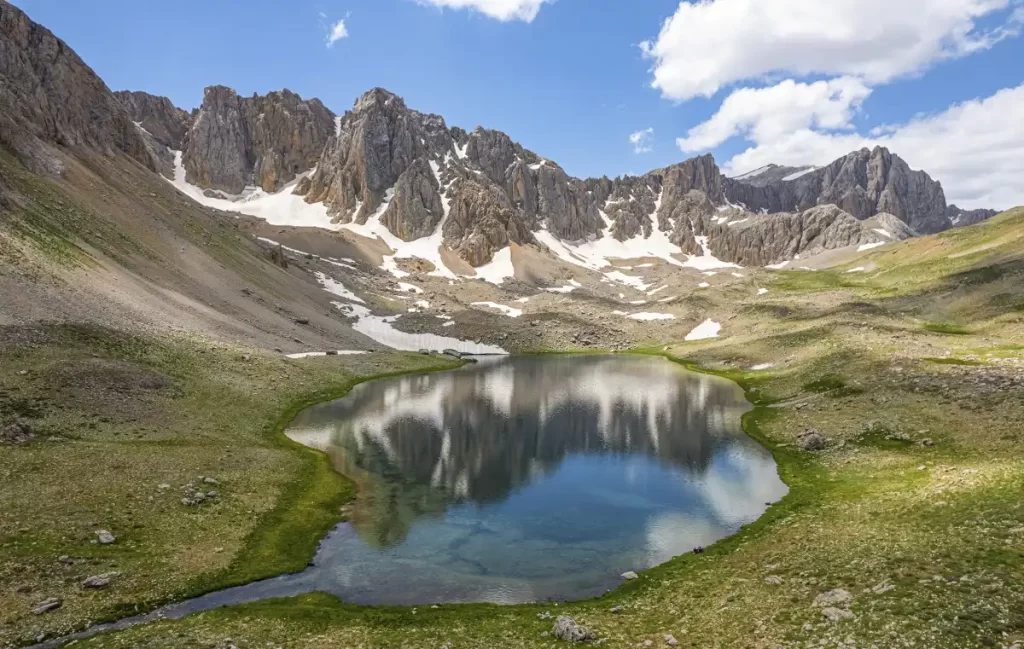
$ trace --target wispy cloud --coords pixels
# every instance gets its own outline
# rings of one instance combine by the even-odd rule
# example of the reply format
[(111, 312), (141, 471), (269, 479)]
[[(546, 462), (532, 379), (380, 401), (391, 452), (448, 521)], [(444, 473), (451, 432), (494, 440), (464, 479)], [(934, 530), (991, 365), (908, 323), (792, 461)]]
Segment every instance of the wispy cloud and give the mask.
[(349, 35), (346, 24), (344, 19), (340, 19), (330, 27), (326, 41), (326, 47), (331, 48), (337, 42), (348, 37)]
[(629, 140), (633, 146), (635, 154), (642, 154), (651, 152), (653, 150), (654, 134), (653, 126), (633, 133), (629, 136)]
[(520, 20), (529, 23), (535, 19), (542, 5), (555, 0), (417, 0), (420, 4), (436, 6), (440, 8), (467, 9), (478, 11), (487, 16), (501, 21)]

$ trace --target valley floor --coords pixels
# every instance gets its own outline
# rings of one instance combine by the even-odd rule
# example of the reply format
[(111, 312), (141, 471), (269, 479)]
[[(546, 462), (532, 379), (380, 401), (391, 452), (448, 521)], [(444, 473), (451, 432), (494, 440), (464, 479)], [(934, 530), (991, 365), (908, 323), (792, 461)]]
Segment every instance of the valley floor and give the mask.
[[(317, 595), (221, 610), (79, 642), (79, 647), (555, 647), (546, 613), (567, 614), (596, 631), (607, 647), (665, 646), (669, 634), (683, 647), (1008, 647), (1024, 639), (1024, 439), (1024, 349), (1019, 345), (1020, 317), (1001, 326), (1009, 336), (941, 333), (876, 315), (847, 318), (832, 314), (754, 340), (671, 346), (666, 352), (739, 381), (757, 407), (745, 420), (748, 431), (771, 449), (792, 492), (755, 524), (701, 554), (680, 557), (601, 599), (572, 604), (507, 607), (472, 606), (408, 609), (359, 608)], [(14, 645), (190, 591), (301, 567), (346, 490), (335, 483), (312, 489), (315, 526), (280, 505), (296, 493), (295, 475), (307, 491), (317, 462), (280, 446), (269, 433), (279, 416), (314, 393), (339, 393), (358, 375), (429, 367), (438, 361), (415, 356), (371, 355), (298, 364), (184, 343), (147, 344), (80, 331), (7, 330), (4, 353), (4, 407), (40, 412), (40, 435), (61, 437), (3, 451), (3, 581), (4, 641)], [(180, 485), (214, 475), (219, 497), (195, 508), (180, 505)], [(77, 584), (91, 573), (121, 572), (110, 589), (84, 593)], [(819, 430), (829, 445), (820, 454), (801, 451), (797, 436), (808, 428)], [(64, 598), (63, 608), (40, 617), (28, 614), (32, 606), (50, 595)], [(119, 540), (109, 547), (91, 544), (98, 527), (112, 530)], [(274, 561), (273, 553), (289, 546), (288, 525), (298, 526), (300, 543)], [(845, 591), (832, 606), (815, 605), (816, 597), (838, 588)], [(72, 424), (89, 432), (71, 439), (60, 430)], [(770, 362), (775, 366), (755, 372), (747, 368)]]
[[(561, 644), (549, 635), (554, 616), (566, 614), (594, 630), (603, 646), (778, 647), (1011, 647), (1024, 641), (1024, 260), (1024, 210), (979, 226), (886, 246), (830, 271), (762, 273), (767, 292), (695, 293), (680, 302), (678, 323), (609, 325), (578, 344), (570, 334), (588, 297), (547, 302), (517, 349), (640, 347), (739, 381), (757, 407), (745, 418), (746, 430), (772, 451), (792, 492), (756, 523), (700, 554), (681, 556), (600, 599), (563, 605), (360, 608), (320, 595), (224, 609), (79, 641), (77, 647), (268, 647), (546, 647)], [(197, 249), (230, 281), (210, 295), (174, 265), (180, 299), (204, 318), (245, 327), (220, 338), (246, 341), (245, 348), (204, 335), (78, 325), (70, 311), (61, 324), (38, 324), (38, 317), (0, 321), (0, 420), (5, 441), (0, 450), (0, 647), (22, 646), (208, 590), (302, 568), (352, 495), (351, 483), (331, 471), (324, 457), (285, 441), (280, 429), (301, 406), (342, 394), (358, 380), (394, 372), (446, 369), (456, 363), (436, 356), (393, 353), (291, 360), (264, 348), (303, 336), (302, 346), (345, 340), (364, 350), (371, 341), (342, 329), (324, 292), (298, 263), (268, 272), (252, 246), (217, 216), (197, 213), (167, 186), (151, 192), (167, 205), (163, 220), (176, 245), (151, 245), (150, 257)], [(680, 343), (692, 326), (712, 317), (723, 326), (719, 338)], [(827, 440), (823, 451), (802, 451), (798, 436), (812, 427)], [(498, 317), (472, 324), (497, 336), (509, 326)], [(111, 207), (75, 206), (73, 224)], [(67, 199), (38, 190), (35, 202), (51, 206)], [(89, 302), (63, 284), (69, 305)], [(102, 588), (84, 588), (84, 579), (105, 576)], [(35, 279), (19, 274), (10, 295)], [(55, 597), (61, 606), (45, 612), (38, 607)], [(122, 232), (133, 226), (133, 213), (124, 212)], [(166, 294), (148, 290), (163, 307)]]

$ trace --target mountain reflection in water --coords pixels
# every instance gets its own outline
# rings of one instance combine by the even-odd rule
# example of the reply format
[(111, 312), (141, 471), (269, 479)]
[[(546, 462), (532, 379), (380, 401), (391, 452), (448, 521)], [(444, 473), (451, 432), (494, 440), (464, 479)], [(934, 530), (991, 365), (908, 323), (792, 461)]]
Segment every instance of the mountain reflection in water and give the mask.
[(637, 356), (547, 356), (492, 359), (454, 371), (364, 383), (342, 399), (309, 408), (298, 416), (286, 432), (291, 439), (327, 452), (335, 468), (359, 485), (350, 520), (326, 537), (304, 583), (309, 589), (326, 590), (354, 602), (407, 604), (448, 601), (511, 602), (596, 595), (617, 583), (620, 572), (652, 567), (696, 546), (709, 544), (762, 515), (766, 504), (787, 492), (768, 453), (741, 431), (740, 417), (750, 407), (736, 384), (687, 371), (665, 359)]

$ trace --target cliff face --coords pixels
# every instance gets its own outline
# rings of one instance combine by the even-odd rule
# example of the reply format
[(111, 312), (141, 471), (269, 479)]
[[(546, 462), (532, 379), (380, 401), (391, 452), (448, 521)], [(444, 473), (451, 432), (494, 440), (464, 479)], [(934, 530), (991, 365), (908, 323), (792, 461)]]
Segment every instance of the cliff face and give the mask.
[(131, 119), (153, 136), (154, 140), (163, 146), (175, 150), (182, 150), (184, 139), (192, 123), (192, 118), (187, 112), (174, 106), (168, 98), (156, 96), (144, 92), (118, 91), (113, 94), (125, 108)]
[(20, 10), (4, 0), (0, 0), (0, 140), (37, 172), (60, 173), (62, 165), (54, 147), (85, 148), (105, 154), (123, 152), (151, 169), (156, 169), (157, 164), (138, 130), (125, 109), (99, 77), (62, 41), (45, 28), (33, 22)]
[(919, 233), (933, 233), (952, 227), (946, 212), (945, 195), (940, 184), (922, 171), (911, 170), (905, 161), (882, 147), (854, 151), (824, 167), (800, 174), (791, 180), (778, 178), (765, 182), (766, 173), (726, 180), (726, 194), (731, 202), (741, 204), (753, 211), (766, 211), (770, 213), (804, 211), (818, 205), (832, 204), (861, 220), (880, 213), (891, 213)]
[(234, 90), (220, 85), (206, 88), (203, 103), (185, 137), (183, 161), (188, 181), (205, 189), (221, 190), (231, 194), (239, 194), (247, 185), (254, 185), (268, 192), (276, 191), (314, 165), (334, 132), (334, 116), (318, 99), (306, 100), (287, 90), (249, 98), (240, 98)]

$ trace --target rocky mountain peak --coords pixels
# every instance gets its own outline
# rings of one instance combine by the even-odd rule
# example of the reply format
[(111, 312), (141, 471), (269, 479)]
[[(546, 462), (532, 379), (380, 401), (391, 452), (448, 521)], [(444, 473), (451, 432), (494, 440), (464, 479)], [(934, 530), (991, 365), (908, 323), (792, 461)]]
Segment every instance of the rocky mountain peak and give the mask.
[(772, 213), (805, 211), (817, 205), (832, 204), (861, 220), (882, 213), (891, 213), (917, 232), (930, 233), (947, 229), (951, 225), (946, 213), (945, 195), (940, 184), (922, 171), (912, 170), (904, 160), (884, 147), (878, 146), (872, 149), (864, 148), (850, 153), (821, 168), (807, 168), (784, 177), (773, 174), (753, 173), (724, 181), (725, 194), (730, 202), (742, 205), (753, 211)]
[(113, 94), (125, 108), (133, 121), (150, 133), (158, 143), (173, 150), (182, 150), (184, 139), (191, 125), (192, 119), (190, 114), (174, 105), (168, 98), (137, 91), (118, 91)]
[(241, 99), (234, 89), (223, 86), (212, 86), (205, 89), (203, 102), (188, 132), (183, 160), (188, 181), (205, 189), (215, 189), (238, 195), (247, 186), (254, 185), (268, 192), (276, 191), (314, 165), (334, 132), (334, 115), (318, 99), (304, 100), (297, 94), (286, 90)]
[(22, 11), (4, 0), (0, 0), (0, 140), (24, 160), (29, 167), (39, 172), (59, 173), (63, 165), (55, 147), (82, 148), (106, 154), (123, 152), (151, 169), (156, 169), (157, 164), (151, 151), (125, 109), (115, 98), (107, 86), (75, 52), (46, 28), (34, 22)]

